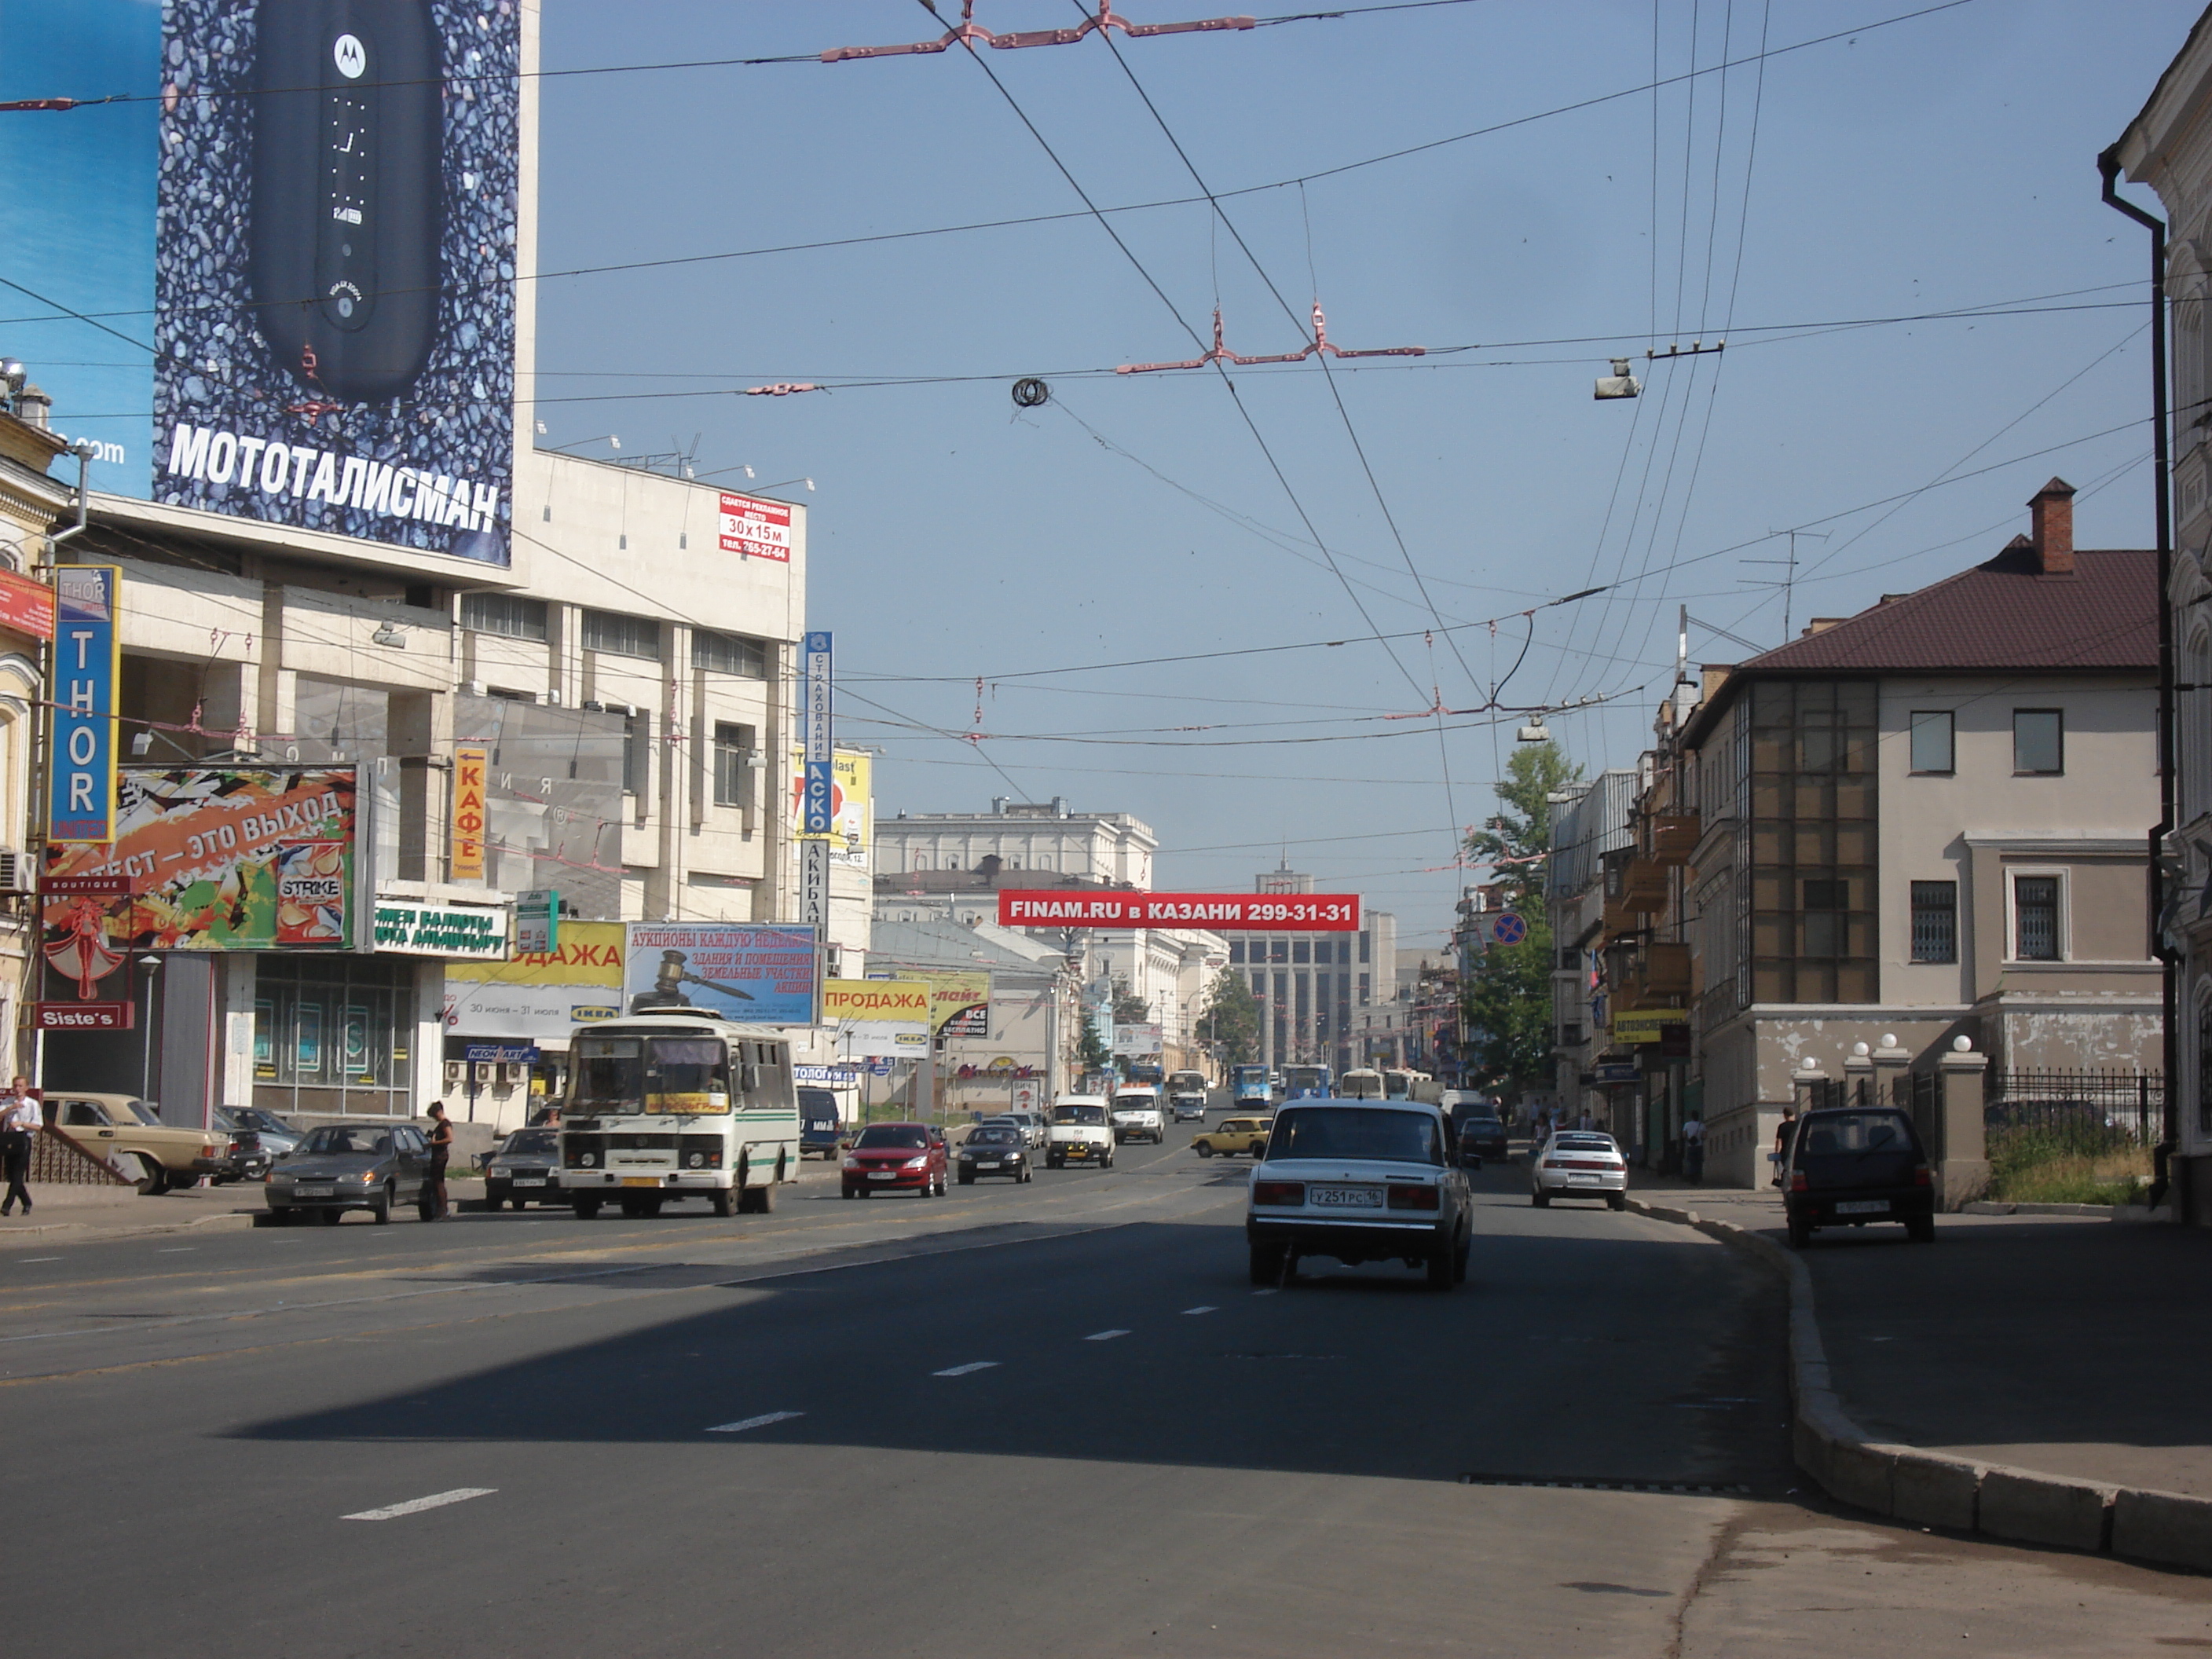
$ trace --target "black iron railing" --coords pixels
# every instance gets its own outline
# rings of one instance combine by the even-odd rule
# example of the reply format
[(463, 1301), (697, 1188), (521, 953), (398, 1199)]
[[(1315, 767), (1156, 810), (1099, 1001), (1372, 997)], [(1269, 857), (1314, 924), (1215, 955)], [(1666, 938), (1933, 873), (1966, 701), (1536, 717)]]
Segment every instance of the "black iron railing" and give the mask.
[(2165, 1089), (2163, 1073), (2051, 1068), (1987, 1073), (1984, 1084), (1984, 1122), (1992, 1137), (2035, 1133), (2073, 1152), (2092, 1153), (2156, 1144), (2162, 1133)]

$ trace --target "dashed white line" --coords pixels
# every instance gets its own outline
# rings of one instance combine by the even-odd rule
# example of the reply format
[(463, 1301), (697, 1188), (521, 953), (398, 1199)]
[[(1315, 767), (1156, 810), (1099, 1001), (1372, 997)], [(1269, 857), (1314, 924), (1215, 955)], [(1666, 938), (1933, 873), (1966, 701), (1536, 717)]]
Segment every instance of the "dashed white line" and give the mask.
[(495, 1493), (497, 1489), (471, 1487), (454, 1489), (387, 1506), (346, 1515), (339, 1518), (350, 1521), (380, 1521), (400, 1517)]
[(1278, 1293), (1278, 1287), (1270, 1287), (1255, 1291), (1251, 1293), (1255, 1296), (1271, 1296)]
[(48, 1263), (58, 1261), (65, 1259), (61, 1257), (46, 1257), (42, 1258), (24, 1258), (19, 1259), (21, 1265), (27, 1265), (33, 1263)]
[(1182, 1310), (1182, 1314), (1186, 1316), (1203, 1315), (1218, 1310), (1217, 1307), (1210, 1304), (1202, 1304)]
[(1087, 1341), (1098, 1342), (1114, 1339), (1129, 1334), (1130, 1331), (1125, 1328), (1115, 1328), (1091, 1334), (1083, 1339)]
[(976, 1361), (935, 1371), (933, 1375), (941, 1377), (957, 1377), (998, 1366), (1000, 1362), (990, 1361)]
[(171, 1247), (156, 1249), (156, 1254), (189, 1253), (198, 1247)]
[(792, 1411), (779, 1411), (711, 1427), (705, 1431), (712, 1433), (738, 1433), (802, 1417), (805, 1413)]

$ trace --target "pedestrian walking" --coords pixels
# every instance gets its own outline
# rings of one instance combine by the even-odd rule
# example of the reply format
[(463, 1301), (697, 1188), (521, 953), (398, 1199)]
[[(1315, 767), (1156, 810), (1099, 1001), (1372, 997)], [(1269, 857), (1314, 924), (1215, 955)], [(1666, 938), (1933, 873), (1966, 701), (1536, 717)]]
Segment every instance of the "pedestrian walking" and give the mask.
[(1700, 1117), (1686, 1118), (1681, 1127), (1683, 1174), (1692, 1183), (1701, 1183), (1705, 1144), (1705, 1127)]
[(0, 1098), (0, 1172), (4, 1172), (6, 1185), (4, 1199), (0, 1199), (0, 1216), (9, 1215), (18, 1200), (27, 1217), (33, 1208), (33, 1200), (27, 1184), (33, 1139), (42, 1122), (40, 1105), (26, 1093), (27, 1080), (19, 1076)]
[(1782, 1183), (1784, 1161), (1788, 1155), (1790, 1141), (1796, 1127), (1798, 1109), (1793, 1103), (1784, 1107), (1782, 1118), (1777, 1128), (1774, 1149), (1769, 1155), (1772, 1167), (1771, 1183), (1778, 1188)]
[(432, 1220), (447, 1219), (449, 1206), (447, 1188), (447, 1173), (453, 1138), (453, 1128), (441, 1103), (434, 1102), (428, 1109), (433, 1123), (425, 1135), (432, 1153), (428, 1179), (428, 1189)]

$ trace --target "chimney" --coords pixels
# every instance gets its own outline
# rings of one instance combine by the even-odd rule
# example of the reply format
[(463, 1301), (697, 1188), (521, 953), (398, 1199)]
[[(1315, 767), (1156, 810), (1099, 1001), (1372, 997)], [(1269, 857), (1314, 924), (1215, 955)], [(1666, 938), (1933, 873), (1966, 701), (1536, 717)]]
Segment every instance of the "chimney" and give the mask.
[(51, 414), (53, 398), (35, 385), (26, 385), (16, 393), (14, 412), (26, 423), (42, 429), (51, 429)]
[(2062, 479), (2054, 477), (2030, 500), (2032, 543), (2039, 556), (2041, 573), (2045, 575), (2073, 574), (2075, 570), (2072, 521), (2072, 500), (2076, 491)]

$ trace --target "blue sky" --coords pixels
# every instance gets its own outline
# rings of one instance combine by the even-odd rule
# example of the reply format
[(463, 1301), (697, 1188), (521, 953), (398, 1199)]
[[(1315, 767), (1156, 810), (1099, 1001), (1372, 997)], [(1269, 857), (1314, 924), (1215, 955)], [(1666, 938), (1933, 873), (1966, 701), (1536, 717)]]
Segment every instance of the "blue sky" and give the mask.
[[(1010, 792), (1140, 814), (1160, 832), (1162, 885), (1241, 888), (1279, 855), (1400, 915), (1403, 935), (1425, 944), (1448, 923), (1454, 829), (1484, 817), (1513, 726), (1382, 717), (1478, 707), (1522, 654), (1528, 606), (1606, 581), (1610, 593), (1541, 612), (1504, 702), (1598, 702), (1549, 721), (1585, 766), (1632, 763), (1670, 672), (1677, 605), (1691, 607), (1693, 659), (1722, 662), (1783, 635), (1779, 530), (1804, 526), (1791, 621), (1849, 612), (1985, 557), (2026, 524), (2025, 499), (2054, 472), (2076, 483), (2082, 545), (2148, 544), (2142, 234), (2100, 204), (2094, 158), (2136, 112), (2196, 15), (2191, 5), (1980, 0), (1881, 27), (1914, 5), (1841, 0), (1481, 1), (1212, 34), (1033, 50), (917, 58), (556, 76), (544, 83), (540, 262), (550, 271), (1061, 213), (1056, 222), (544, 281), (538, 354), (549, 443), (621, 434), (625, 453), (697, 446), (702, 472), (750, 465), (756, 484), (813, 477), (810, 622), (838, 633), (843, 739), (880, 746), (878, 811), (971, 809)], [(548, 3), (546, 69), (802, 53), (934, 33), (918, 3)], [(1291, 351), (1316, 292), (1340, 345), (1429, 347), (1423, 359), (1236, 372), (1115, 376), (1115, 365), (1195, 356), (1218, 296), (1236, 350)], [(1723, 335), (1726, 354), (1644, 366), (1642, 400), (1594, 402), (1608, 356)], [(1130, 74), (1226, 214), (1252, 257), (1204, 202), (1109, 215), (1123, 252), (1045, 151), (1103, 209), (1199, 193)], [(978, 21), (1004, 30), (1074, 21), (1069, 0), (978, 0)], [(1854, 28), (1846, 38), (1534, 120), (1654, 80), (1662, 77)], [(905, 380), (775, 399), (729, 394), (768, 381)], [(1211, 0), (1127, 0), (1135, 22), (1211, 16)], [(1506, 122), (1503, 130), (1292, 185), (1279, 182)], [(1969, 307), (2035, 313), (1832, 326)], [(1043, 376), (1053, 401), (1017, 411), (1007, 380)], [(1206, 653), (1343, 639), (1342, 646), (1222, 658)]]

